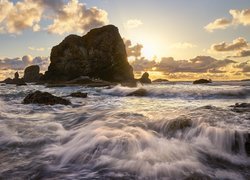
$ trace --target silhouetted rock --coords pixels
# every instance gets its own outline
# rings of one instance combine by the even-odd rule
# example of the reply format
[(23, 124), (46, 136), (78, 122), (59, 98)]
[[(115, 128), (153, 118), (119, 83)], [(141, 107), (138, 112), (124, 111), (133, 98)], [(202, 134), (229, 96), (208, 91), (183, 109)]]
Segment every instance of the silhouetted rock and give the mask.
[(149, 74), (146, 72), (144, 72), (142, 76), (139, 80), (140, 82), (146, 84), (150, 84), (151, 82), (151, 80), (149, 78)]
[(17, 71), (14, 75), (14, 79), (8, 78), (1, 82), (2, 83), (9, 84), (13, 84), (19, 86), (27, 85), (23, 79), (22, 77), (20, 80), (19, 75), (19, 74)]
[(28, 94), (23, 101), (24, 104), (38, 104), (51, 105), (60, 104), (65, 105), (69, 105), (72, 103), (68, 100), (64, 99), (60, 97), (54, 96), (47, 92), (35, 91), (35, 92)]
[(87, 98), (87, 93), (77, 92), (73, 93), (71, 93), (70, 96), (72, 97), (83, 98)]
[(250, 157), (250, 133), (249, 133), (245, 135), (245, 151), (248, 157), (249, 155)]
[(119, 33), (118, 28), (112, 25), (108, 25), (103, 27), (92, 30), (82, 37), (75, 35), (70, 35), (63, 40), (60, 44), (52, 48), (51, 55), (51, 62), (49, 66), (48, 70), (43, 78), (46, 81), (52, 81), (62, 82), (71, 80), (77, 78), (81, 76), (88, 76), (91, 78), (97, 78), (103, 80), (114, 82), (121, 82), (132, 81), (134, 80), (133, 71), (132, 67), (128, 64), (125, 46), (123, 41)]
[(158, 83), (165, 82), (170, 82), (166, 79), (157, 79), (152, 82)]
[(38, 82), (41, 76), (40, 72), (39, 74), (40, 70), (40, 67), (37, 65), (32, 65), (28, 67), (27, 67), (24, 72), (24, 81), (29, 83), (32, 82)]
[(204, 79), (200, 79), (195, 81), (194, 80), (193, 84), (202, 84), (211, 83), (213, 82), (209, 79), (210, 80)]
[(145, 89), (141, 88), (137, 90), (126, 95), (129, 96), (140, 96), (141, 97), (149, 95), (148, 94), (148, 93)]

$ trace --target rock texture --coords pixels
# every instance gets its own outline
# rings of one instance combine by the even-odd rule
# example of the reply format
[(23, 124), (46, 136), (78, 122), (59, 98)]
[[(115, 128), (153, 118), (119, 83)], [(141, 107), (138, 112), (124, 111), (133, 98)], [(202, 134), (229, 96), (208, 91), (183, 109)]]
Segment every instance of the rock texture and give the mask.
[(70, 35), (63, 40), (60, 44), (52, 48), (51, 55), (51, 62), (49, 66), (48, 70), (43, 78), (46, 81), (66, 81), (71, 80), (77, 78), (81, 76), (88, 76), (91, 78), (96, 78), (108, 81), (117, 82), (125, 82), (134, 80), (133, 69), (129, 64), (127, 60), (127, 56), (125, 46), (121, 37), (119, 33), (118, 28), (112, 25), (108, 25), (103, 27), (92, 30), (82, 37), (75, 35)]
[(87, 93), (77, 92), (73, 93), (70, 94), (71, 97), (82, 98), (87, 98)]
[(250, 112), (250, 103), (237, 103), (234, 105), (229, 107), (233, 107), (233, 109), (232, 110), (239, 113), (248, 112)]
[(144, 72), (144, 73), (140, 79), (139, 80), (141, 83), (146, 84), (150, 84), (151, 82), (151, 80), (149, 78), (149, 74), (146, 72)]
[(201, 84), (212, 83), (212, 80), (208, 79), (210, 80), (204, 79), (200, 79), (195, 81), (194, 80), (193, 84)]
[(149, 95), (148, 94), (148, 93), (145, 89), (141, 88), (139, 89), (134, 91), (126, 95), (129, 96), (137, 96), (141, 97)]
[(68, 100), (64, 99), (60, 97), (54, 96), (47, 92), (36, 91), (32, 93), (27, 95), (23, 101), (24, 104), (36, 104), (51, 105), (60, 104), (65, 105), (69, 105), (72, 103)]
[(24, 81), (29, 83), (32, 82), (38, 82), (41, 76), (40, 72), (39, 74), (40, 70), (40, 67), (37, 65), (33, 65), (28, 67), (27, 67), (24, 72)]

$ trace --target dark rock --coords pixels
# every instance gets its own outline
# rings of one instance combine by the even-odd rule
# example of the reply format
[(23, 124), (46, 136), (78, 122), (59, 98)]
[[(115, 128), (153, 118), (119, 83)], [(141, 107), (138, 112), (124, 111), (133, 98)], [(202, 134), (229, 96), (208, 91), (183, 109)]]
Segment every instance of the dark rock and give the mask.
[(205, 79), (200, 79), (195, 81), (194, 80), (193, 84), (203, 84), (212, 83), (212, 81), (210, 78), (209, 80)]
[(32, 82), (38, 82), (41, 76), (40, 72), (39, 74), (40, 70), (40, 67), (37, 65), (33, 65), (31, 66), (30, 66), (26, 68), (25, 69), (24, 73), (24, 77), (23, 77), (25, 82), (31, 83)]
[(247, 156), (250, 156), (250, 133), (249, 133), (245, 135), (245, 149)]
[(2, 82), (2, 83), (9, 84), (13, 84), (19, 86), (27, 85), (23, 79), (22, 77), (20, 80), (19, 75), (19, 74), (17, 71), (14, 75), (14, 79), (8, 78), (3, 81)]
[(73, 93), (71, 93), (70, 96), (72, 97), (83, 98), (87, 98), (87, 93), (77, 92)]
[(239, 113), (248, 112), (250, 112), (250, 103), (236, 103), (236, 104), (229, 107), (233, 107), (233, 109), (232, 110)]
[(149, 78), (149, 74), (146, 72), (144, 72), (142, 76), (139, 80), (141, 83), (146, 84), (150, 84), (151, 82), (151, 80)]
[(166, 79), (157, 79), (152, 82), (158, 83), (165, 82), (170, 82)]
[(60, 97), (54, 96), (47, 92), (36, 91), (32, 93), (27, 95), (23, 101), (24, 104), (38, 104), (51, 105), (60, 104), (65, 105), (69, 105), (72, 103), (68, 100), (64, 99)]
[(133, 70), (129, 64), (127, 60), (127, 56), (125, 46), (121, 37), (119, 33), (118, 28), (112, 25), (108, 25), (100, 28), (94, 29), (82, 37), (75, 35), (70, 35), (63, 40), (60, 44), (52, 48), (51, 55), (51, 62), (49, 66), (48, 70), (43, 78), (46, 81), (60, 81), (65, 82), (77, 78), (81, 76), (88, 76), (91, 78), (96, 78), (107, 81), (114, 82), (124, 82), (129, 81), (134, 79)]
[(129, 96), (140, 96), (141, 97), (149, 95), (148, 94), (148, 92), (144, 89), (141, 88), (137, 90), (126, 95)]

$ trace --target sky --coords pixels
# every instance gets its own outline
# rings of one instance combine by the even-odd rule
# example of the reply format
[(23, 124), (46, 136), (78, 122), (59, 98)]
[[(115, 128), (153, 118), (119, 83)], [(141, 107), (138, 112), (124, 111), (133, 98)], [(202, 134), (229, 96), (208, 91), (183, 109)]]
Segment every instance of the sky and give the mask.
[[(222, 77), (222, 72), (231, 73), (230, 77), (236, 75), (235, 79), (246, 78), (250, 75), (249, 71), (250, 69), (248, 61), (250, 58), (250, 0), (153, 0), (55, 0), (0, 0), (0, 69), (2, 64), (4, 68), (9, 67), (4, 60), (9, 59), (8, 64), (10, 60), (23, 60), (23, 56), (29, 61), (33, 61), (35, 57), (41, 57), (35, 61), (40, 63), (47, 57), (49, 57), (51, 48), (61, 42), (67, 35), (72, 34), (84, 35), (92, 28), (98, 27), (108, 24), (113, 24), (119, 28), (121, 35), (124, 39), (124, 41), (129, 40), (127, 50), (135, 48), (139, 49), (139, 56), (134, 57), (134, 52), (130, 56), (137, 59), (133, 63), (134, 67), (143, 70), (160, 70), (166, 74), (171, 74), (174, 78), (177, 73), (215, 73), (214, 75)], [(234, 62), (225, 61), (225, 59), (229, 59)], [(193, 67), (199, 70), (193, 70)], [(198, 67), (196, 63), (200, 63)], [(203, 69), (200, 66), (207, 68)]]

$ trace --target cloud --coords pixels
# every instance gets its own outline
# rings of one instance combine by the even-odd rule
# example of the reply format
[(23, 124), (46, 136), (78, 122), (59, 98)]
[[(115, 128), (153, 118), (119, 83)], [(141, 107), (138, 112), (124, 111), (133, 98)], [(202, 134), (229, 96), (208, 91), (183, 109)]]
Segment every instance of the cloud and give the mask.
[(243, 49), (248, 47), (248, 43), (244, 38), (240, 37), (234, 40), (232, 41), (234, 42), (227, 44), (229, 43), (223, 42), (217, 44), (213, 44), (211, 47), (211, 50), (219, 52), (234, 51), (242, 50)]
[(194, 48), (197, 47), (197, 46), (191, 43), (185, 42), (178, 42), (180, 43), (176, 43), (172, 45), (171, 44), (171, 48), (182, 49)]
[(224, 18), (220, 18), (215, 20), (215, 21), (210, 23), (204, 27), (207, 31), (212, 32), (217, 29), (225, 29), (230, 26), (235, 25), (242, 25), (246, 26), (250, 25), (250, 9), (238, 10), (233, 10), (233, 9), (229, 11), (230, 15), (232, 16), (232, 20), (228, 20)]
[(44, 48), (40, 47), (42, 48), (29, 47), (28, 48), (29, 50), (36, 51), (44, 51), (46, 49)]
[(241, 72), (248, 72), (249, 74), (250, 70), (250, 66), (249, 61), (247, 61), (234, 65), (234, 68), (236, 68), (240, 69)]
[(138, 59), (135, 59), (135, 60), (131, 62), (131, 66), (133, 67), (134, 71), (146, 71), (151, 70), (158, 64), (154, 61), (150, 61), (146, 59), (142, 58)]
[[(21, 34), (23, 30), (30, 29), (35, 32), (45, 28), (48, 32), (58, 34), (70, 33), (72, 32), (83, 33), (93, 28), (101, 26), (108, 23), (108, 15), (106, 11), (96, 8), (98, 7), (87, 8), (86, 5), (81, 3), (77, 0), (70, 0), (65, 5), (63, 0), (24, 0), (14, 3), (8, 0), (0, 0), (0, 33)], [(52, 24), (49, 24), (47, 28), (41, 27), (40, 21), (44, 19), (52, 20)]]
[(54, 19), (52, 24), (48, 26), (48, 32), (56, 34), (61, 34), (73, 32), (82, 33), (91, 29), (95, 27), (98, 27), (108, 23), (107, 12), (101, 9), (94, 7), (88, 9), (85, 4), (79, 3), (78, 0), (70, 0), (67, 5), (66, 3), (62, 8), (62, 10), (58, 12), (58, 13)]
[(132, 44), (131, 40), (127, 40), (123, 39), (126, 49), (127, 55), (129, 57), (135, 57), (137, 59), (139, 57), (141, 57), (142, 53), (141, 51), (143, 47), (143, 45), (141, 44), (132, 45)]
[(128, 20), (125, 24), (124, 22), (124, 27), (127, 29), (133, 29), (138, 27), (142, 25), (143, 25), (142, 21), (138, 19), (132, 19)]
[(207, 31), (212, 32), (216, 29), (226, 29), (229, 25), (230, 27), (231, 21), (228, 20), (223, 18), (219, 18), (221, 19), (216, 19), (215, 21), (210, 23), (204, 27)]
[(248, 50), (243, 50), (237, 53), (236, 56), (233, 57), (246, 57), (250, 56), (250, 49), (246, 49)]
[(8, 58), (0, 59), (0, 70), (10, 69), (11, 70), (22, 70), (26, 68), (27, 66), (32, 65), (39, 65), (41, 69), (42, 70), (46, 70), (49, 64), (49, 58), (47, 57), (39, 57), (41, 56), (35, 57), (33, 59), (33, 57), (29, 55), (26, 55), (21, 58), (17, 57), (18, 58)]

